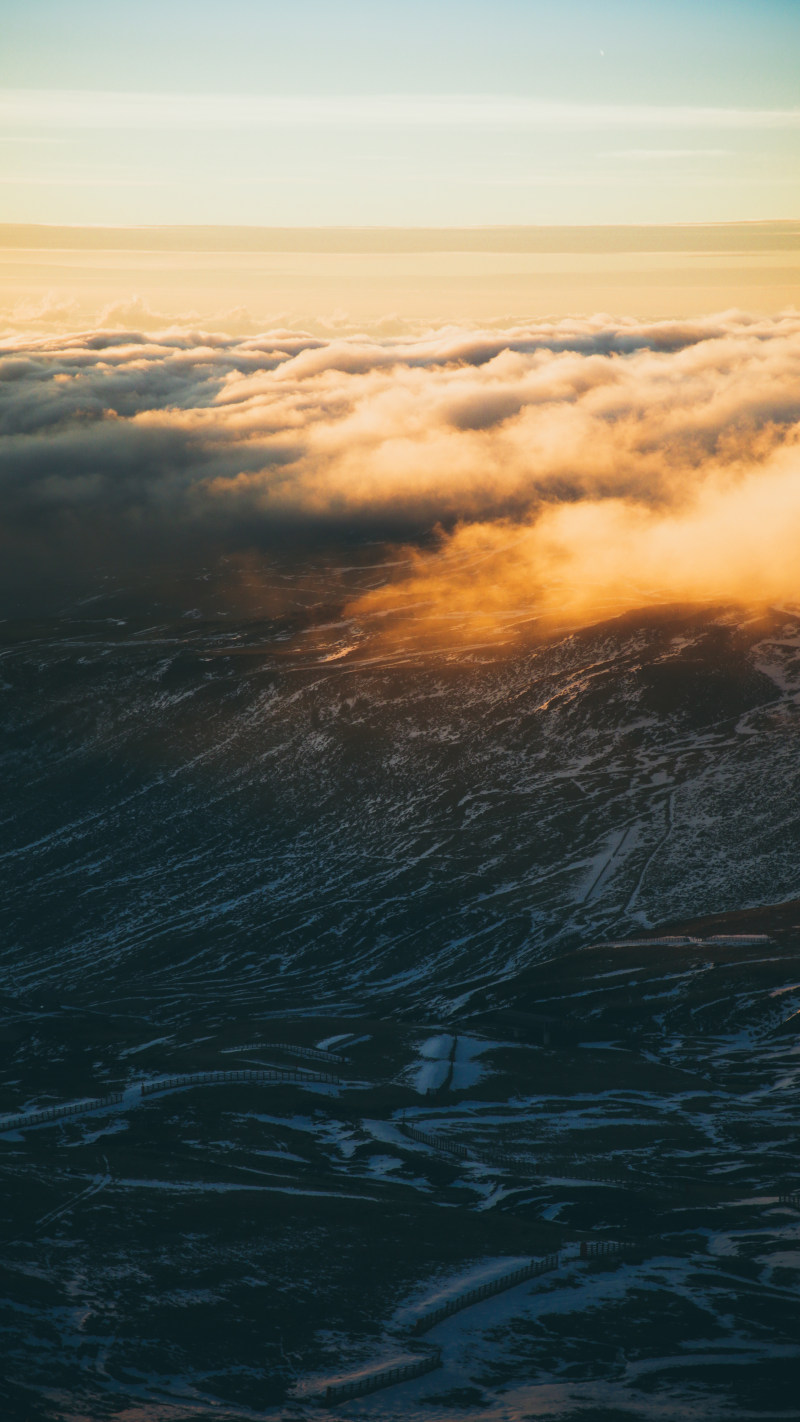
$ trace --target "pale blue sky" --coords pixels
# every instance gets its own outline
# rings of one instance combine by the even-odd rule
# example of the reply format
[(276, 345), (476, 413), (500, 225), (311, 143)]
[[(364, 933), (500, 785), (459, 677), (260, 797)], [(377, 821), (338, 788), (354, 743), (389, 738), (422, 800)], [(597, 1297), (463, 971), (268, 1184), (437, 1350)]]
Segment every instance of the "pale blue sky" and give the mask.
[(77, 0), (0, 0), (0, 220), (89, 223), (214, 222), (273, 224), (475, 224), (541, 222), (658, 222), (800, 217), (800, 3), (796, 0), (441, 0), (293, 0), (289, 5), (267, 0), (137, 0), (137, 4)]

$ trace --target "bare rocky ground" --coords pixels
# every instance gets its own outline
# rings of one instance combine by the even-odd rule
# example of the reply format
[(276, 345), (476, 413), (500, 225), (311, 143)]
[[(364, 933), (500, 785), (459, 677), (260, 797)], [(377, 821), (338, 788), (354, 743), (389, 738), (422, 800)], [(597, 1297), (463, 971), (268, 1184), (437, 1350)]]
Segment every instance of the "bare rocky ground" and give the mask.
[[(562, 1250), (562, 1268), (452, 1316), (429, 1333), (444, 1357), (441, 1370), (328, 1412), (379, 1419), (774, 1419), (800, 1416), (800, 1211), (781, 1201), (800, 1185), (796, 1102), (800, 965), (796, 796), (800, 620), (784, 609), (748, 621), (728, 610), (648, 612), (540, 643), (366, 659), (318, 610), (280, 621), (133, 616), (118, 600), (38, 625), (5, 624), (3, 861), (12, 890), (3, 897), (0, 1110), (8, 1113), (125, 1090), (112, 1109), (0, 1135), (0, 1278), (4, 1415), (19, 1421), (325, 1417), (307, 1388), (391, 1356), (408, 1313), (510, 1260)], [(137, 1098), (137, 1082), (182, 1073), (275, 1066), (331, 1071), (340, 1082), (205, 1085)], [(580, 1241), (629, 1240), (636, 1248), (621, 1258), (580, 1260)], [(623, 940), (661, 933), (705, 942), (627, 946)], [(466, 1156), (418, 1141), (405, 1124), (466, 1149)], [(343, 1054), (345, 1063), (301, 1057), (287, 1044)], [(766, 944), (709, 942), (737, 934), (768, 935)]]

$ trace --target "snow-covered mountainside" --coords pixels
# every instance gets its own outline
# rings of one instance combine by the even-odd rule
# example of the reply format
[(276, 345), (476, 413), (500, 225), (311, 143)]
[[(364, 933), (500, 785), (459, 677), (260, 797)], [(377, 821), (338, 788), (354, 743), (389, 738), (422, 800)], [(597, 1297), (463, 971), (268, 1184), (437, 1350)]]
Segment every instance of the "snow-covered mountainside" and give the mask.
[[(119, 999), (103, 1011), (5, 997), (0, 1007), (0, 1409), (9, 1422), (129, 1422), (247, 1422), (359, 1417), (377, 1422), (519, 1422), (532, 1415), (556, 1422), (783, 1419), (797, 1415), (800, 1209), (796, 1099), (800, 988), (800, 904), (673, 928), (666, 942), (598, 944), (528, 968), (518, 978), (518, 1009), (491, 1005), (457, 1019), (267, 1015), (264, 1003), (200, 1005), (185, 992), (167, 1029), (155, 1030), (147, 997)], [(410, 1371), (371, 1391), (397, 1365)]]
[(254, 1002), (272, 1010), (463, 1008), (475, 988), (506, 981), (510, 1000), (520, 967), (609, 935), (632, 935), (650, 922), (789, 898), (799, 892), (797, 793), (800, 770), (800, 615), (781, 609), (753, 617), (728, 608), (651, 610), (535, 642), (453, 647), (443, 652), (362, 641), (308, 574), (293, 572), (298, 606), (311, 586), (316, 607), (276, 618), (120, 612), (119, 598), (39, 625), (5, 623), (2, 629), (3, 778), (2, 861), (13, 892), (3, 895), (2, 968), (14, 990), (46, 989), (94, 1001), (145, 996), (154, 1011), (179, 1001)]
[[(216, 607), (213, 578), (200, 607), (127, 604), (121, 591), (41, 624), (3, 624), (3, 988), (0, 1015), (0, 1410), (13, 1422), (329, 1418), (346, 1415), (400, 1422), (524, 1419), (787, 1418), (798, 1392), (798, 1141), (794, 1106), (800, 971), (798, 913), (800, 614), (784, 608), (749, 617), (729, 607), (653, 609), (558, 635), (437, 646), (368, 633), (342, 611), (349, 591), (311, 567), (282, 573), (278, 613)], [(391, 1368), (406, 1370), (394, 1386), (368, 1391)]]

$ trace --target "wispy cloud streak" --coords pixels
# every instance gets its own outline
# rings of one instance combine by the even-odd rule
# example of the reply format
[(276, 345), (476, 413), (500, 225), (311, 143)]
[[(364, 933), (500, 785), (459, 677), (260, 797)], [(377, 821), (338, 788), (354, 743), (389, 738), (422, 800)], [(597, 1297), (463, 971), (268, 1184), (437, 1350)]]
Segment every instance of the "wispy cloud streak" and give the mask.
[(53, 126), (71, 128), (272, 128), (327, 125), (362, 127), (454, 127), (588, 130), (626, 128), (698, 130), (800, 129), (800, 108), (707, 107), (692, 105), (599, 104), (543, 101), (522, 96), (438, 94), (356, 95), (260, 95), (6, 89), (0, 92), (0, 125), (26, 127)]

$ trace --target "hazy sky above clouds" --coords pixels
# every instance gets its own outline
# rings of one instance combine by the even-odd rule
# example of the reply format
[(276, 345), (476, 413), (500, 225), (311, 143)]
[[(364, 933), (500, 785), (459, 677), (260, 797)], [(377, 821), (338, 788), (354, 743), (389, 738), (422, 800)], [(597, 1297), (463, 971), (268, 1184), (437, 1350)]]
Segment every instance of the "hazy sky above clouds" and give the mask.
[(796, 0), (448, 0), (227, 0), (140, 0), (134, 5), (92, 0), (0, 0), (0, 221), (71, 223), (448, 224), (715, 221), (800, 217), (800, 6)]

